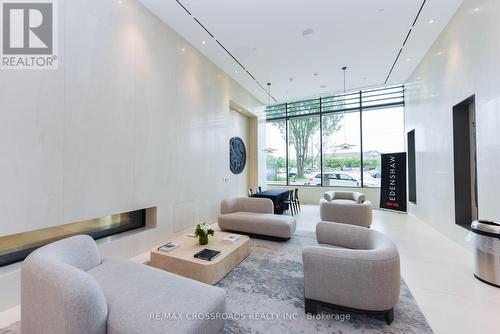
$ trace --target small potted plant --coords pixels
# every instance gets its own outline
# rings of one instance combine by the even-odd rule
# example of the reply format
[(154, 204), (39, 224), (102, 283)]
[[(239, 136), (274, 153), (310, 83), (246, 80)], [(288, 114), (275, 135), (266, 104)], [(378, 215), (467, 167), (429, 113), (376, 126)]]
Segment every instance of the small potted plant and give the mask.
[(209, 235), (213, 236), (215, 232), (211, 225), (205, 223), (201, 223), (201, 224), (196, 225), (195, 231), (195, 235), (199, 238), (199, 244), (202, 245), (207, 245), (208, 243), (208, 237)]

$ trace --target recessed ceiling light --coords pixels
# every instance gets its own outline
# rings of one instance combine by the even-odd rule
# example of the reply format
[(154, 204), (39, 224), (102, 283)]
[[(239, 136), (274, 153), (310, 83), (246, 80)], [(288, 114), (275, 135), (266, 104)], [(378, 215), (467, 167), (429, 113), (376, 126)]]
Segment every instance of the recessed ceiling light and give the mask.
[(293, 76), (292, 78), (291, 76), (289, 79), (290, 82), (293, 82), (294, 80)]
[(435, 19), (430, 19), (428, 23), (431, 24), (435, 23)]
[(376, 11), (379, 13), (381, 13), (385, 11), (385, 9), (383, 8), (381, 8)]
[(313, 29), (307, 28), (309, 29), (305, 29), (302, 34), (304, 38), (305, 37), (308, 37), (312, 35), (313, 35), (314, 31)]
[(408, 61), (408, 62), (412, 60), (409, 56), (406, 60)]
[(316, 72), (312, 75), (314, 76), (318, 76), (318, 73)]
[(236, 70), (233, 72), (236, 74), (238, 74), (238, 71)]
[(474, 12), (477, 12), (481, 9), (478, 7), (473, 9)]
[(322, 89), (323, 89), (327, 87), (328, 86), (324, 84), (319, 87)]
[(205, 45), (206, 43), (205, 39), (204, 41), (203, 39), (202, 44)]
[(440, 51), (436, 53), (438, 54), (436, 55), (440, 56), (444, 53), (441, 51)]
[(121, 4), (122, 6), (123, 2), (122, 0), (118, 0), (117, 2), (120, 6)]
[(187, 50), (185, 48), (181, 48), (181, 52), (183, 53)]

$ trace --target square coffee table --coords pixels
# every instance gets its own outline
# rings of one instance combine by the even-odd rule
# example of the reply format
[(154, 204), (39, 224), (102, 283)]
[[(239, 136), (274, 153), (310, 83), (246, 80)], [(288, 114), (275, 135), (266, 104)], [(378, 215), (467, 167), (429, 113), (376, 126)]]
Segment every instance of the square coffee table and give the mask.
[[(250, 237), (241, 234), (239, 239), (233, 243), (222, 240), (227, 236), (233, 234), (220, 231), (215, 231), (215, 235), (209, 237), (209, 243), (206, 245), (199, 245), (198, 239), (184, 235), (177, 238), (171, 241), (181, 244), (179, 247), (169, 252), (158, 251), (156, 247), (151, 252), (151, 258), (150, 265), (154, 267), (202, 282), (213, 285), (217, 283), (250, 254)], [(204, 249), (209, 249), (222, 252), (218, 256), (211, 261), (208, 261), (195, 258), (194, 255)]]

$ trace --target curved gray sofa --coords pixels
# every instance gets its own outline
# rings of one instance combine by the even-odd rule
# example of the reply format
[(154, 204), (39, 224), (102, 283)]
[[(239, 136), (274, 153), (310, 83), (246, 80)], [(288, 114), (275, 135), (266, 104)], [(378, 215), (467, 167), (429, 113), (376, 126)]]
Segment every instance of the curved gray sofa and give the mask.
[(282, 240), (287, 240), (292, 236), (296, 229), (296, 219), (293, 217), (274, 214), (274, 207), (273, 203), (270, 199), (262, 198), (232, 198), (223, 200), (220, 208), (221, 212), (218, 218), (218, 226), (223, 230), (238, 232), (251, 235), (251, 236), (268, 238)]
[(195, 313), (221, 313), (225, 311), (225, 293), (222, 289), (214, 287), (125, 259), (112, 259), (102, 262), (95, 241), (88, 236), (81, 235), (58, 241), (43, 247), (30, 254), (23, 264), (21, 274), (21, 332), (29, 334), (123, 334), (150, 333), (154, 334), (177, 333), (218, 333), (223, 327), (223, 320), (168, 320), (163, 315), (170, 313), (180, 313), (185, 315)]
[(400, 286), (400, 263), (398, 249), (392, 241), (380, 232), (373, 230), (351, 225), (322, 222), (316, 226), (316, 234), (319, 245), (306, 247), (303, 251), (305, 290), (305, 303), (306, 313), (316, 314), (319, 306), (329, 306), (335, 308), (343, 308), (351, 311), (384, 314), (389, 325), (394, 319), (393, 309), (399, 300)]
[(372, 204), (370, 201), (366, 201), (364, 195), (358, 192), (337, 192), (331, 191), (324, 194), (324, 198), (320, 200), (320, 217), (322, 221), (333, 222), (338, 223), (355, 225), (365, 227), (370, 227), (372, 223)]

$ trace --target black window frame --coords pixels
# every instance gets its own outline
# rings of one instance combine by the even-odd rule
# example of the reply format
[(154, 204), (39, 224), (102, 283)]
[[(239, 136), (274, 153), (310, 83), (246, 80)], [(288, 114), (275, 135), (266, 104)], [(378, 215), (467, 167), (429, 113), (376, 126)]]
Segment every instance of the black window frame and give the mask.
[[(289, 122), (293, 119), (319, 116), (320, 146), (320, 169), (321, 179), (320, 185), (311, 186), (311, 187), (354, 188), (365, 188), (363, 171), (365, 167), (363, 157), (364, 152), (363, 141), (363, 112), (367, 110), (392, 108), (399, 107), (405, 107), (405, 89), (404, 85), (395, 85), (397, 86), (384, 87), (348, 92), (329, 96), (283, 103), (273, 105), (266, 107), (266, 124), (275, 121), (285, 121), (285, 145), (286, 149), (285, 156), (286, 184), (269, 184), (275, 186), (292, 186), (290, 183), (289, 156)], [(348, 112), (359, 112), (360, 124), (360, 186), (325, 186), (324, 181), (323, 140), (323, 117), (333, 114), (347, 113)], [(297, 104), (305, 104), (304, 110), (297, 110)], [(310, 185), (300, 185), (308, 187)], [(300, 186), (295, 184), (293, 186)]]

